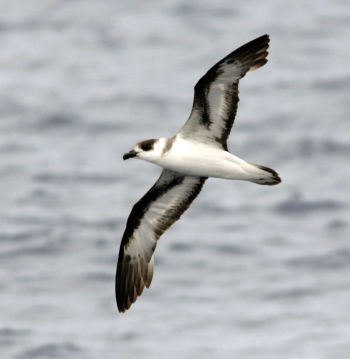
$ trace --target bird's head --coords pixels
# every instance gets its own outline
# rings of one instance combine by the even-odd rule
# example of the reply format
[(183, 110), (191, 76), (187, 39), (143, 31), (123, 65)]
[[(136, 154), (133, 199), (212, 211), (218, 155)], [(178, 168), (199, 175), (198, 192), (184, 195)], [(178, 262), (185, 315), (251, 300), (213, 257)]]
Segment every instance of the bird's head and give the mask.
[(124, 160), (134, 157), (142, 159), (147, 161), (151, 161), (151, 162), (157, 159), (162, 155), (163, 149), (163, 144), (157, 139), (150, 139), (137, 143), (135, 146), (132, 150), (124, 154), (123, 157)]

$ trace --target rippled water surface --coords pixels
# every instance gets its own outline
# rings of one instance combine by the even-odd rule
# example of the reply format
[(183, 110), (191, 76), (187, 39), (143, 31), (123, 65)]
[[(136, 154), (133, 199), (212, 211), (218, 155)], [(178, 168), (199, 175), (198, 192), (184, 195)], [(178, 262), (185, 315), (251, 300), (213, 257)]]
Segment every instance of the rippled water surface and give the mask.
[[(1, 2), (0, 25), (0, 154), (0, 261), (0, 339), (1, 359), (88, 358), (153, 358), (250, 358), (335, 358), (347, 359), (350, 355), (350, 231), (349, 227), (350, 87), (350, 4), (346, 1), (233, 1), (110, 1), (41, 1)], [(191, 109), (193, 85), (210, 66), (238, 46), (264, 33), (272, 36), (268, 66), (246, 76), (241, 84), (239, 113), (229, 143), (231, 151), (248, 160), (274, 168), (282, 175), (283, 183), (275, 188), (248, 183), (210, 179), (189, 211), (162, 238), (157, 248), (155, 273), (152, 285), (125, 315), (117, 314), (114, 298), (114, 275), (119, 244), (130, 209), (158, 177), (160, 169), (142, 161), (122, 161), (122, 155), (139, 140), (172, 135), (182, 126)]]

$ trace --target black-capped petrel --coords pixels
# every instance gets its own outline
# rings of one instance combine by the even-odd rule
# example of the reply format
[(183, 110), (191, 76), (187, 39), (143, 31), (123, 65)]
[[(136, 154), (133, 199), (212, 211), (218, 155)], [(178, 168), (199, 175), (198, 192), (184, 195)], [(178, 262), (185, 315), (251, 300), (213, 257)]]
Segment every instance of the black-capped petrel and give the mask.
[(264, 35), (235, 50), (212, 67), (195, 85), (192, 111), (187, 121), (179, 132), (173, 137), (146, 140), (138, 143), (134, 148), (123, 156), (124, 160), (134, 157), (151, 162), (163, 168), (161, 175), (153, 186), (134, 206), (129, 216), (121, 242), (117, 267), (115, 288), (117, 305), (120, 312), (126, 311), (142, 292), (145, 286), (149, 287), (152, 280), (154, 265), (154, 253), (159, 237), (182, 215), (199, 193), (205, 181), (209, 177), (248, 181), (264, 185), (275, 185), (281, 182), (279, 175), (273, 169), (248, 162), (230, 153), (227, 147), (227, 140), (236, 115), (238, 100), (238, 81), (248, 72), (259, 68), (267, 62), (269, 35)]

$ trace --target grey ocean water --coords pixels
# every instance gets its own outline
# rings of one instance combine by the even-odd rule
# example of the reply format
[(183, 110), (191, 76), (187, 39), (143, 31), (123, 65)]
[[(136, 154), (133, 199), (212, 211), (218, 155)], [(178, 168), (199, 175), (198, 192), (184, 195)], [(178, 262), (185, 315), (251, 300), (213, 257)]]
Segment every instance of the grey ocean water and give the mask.
[[(350, 103), (350, 5), (348, 1), (184, 1), (3, 1), (0, 14), (0, 222), (0, 355), (1, 359), (104, 358), (186, 358), (267, 358), (345, 358), (350, 358), (350, 245), (349, 209)], [(244, 78), (241, 84), (239, 112), (229, 143), (230, 150), (241, 157), (276, 169), (283, 178), (283, 184), (271, 188), (248, 183), (210, 179), (189, 211), (161, 238), (156, 253), (156, 267), (152, 285), (125, 315), (117, 314), (114, 298), (114, 275), (119, 244), (130, 209), (154, 182), (161, 169), (140, 161), (122, 162), (122, 155), (141, 139), (172, 135), (182, 126), (191, 109), (194, 84), (211, 65), (240, 45), (265, 33), (271, 34), (269, 64)]]

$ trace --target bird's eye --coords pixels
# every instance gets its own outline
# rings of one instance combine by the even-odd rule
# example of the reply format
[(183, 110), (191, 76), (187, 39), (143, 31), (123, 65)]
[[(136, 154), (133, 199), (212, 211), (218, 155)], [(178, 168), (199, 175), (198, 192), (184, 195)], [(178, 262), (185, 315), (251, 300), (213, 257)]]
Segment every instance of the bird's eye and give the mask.
[(153, 148), (153, 144), (151, 143), (146, 143), (141, 145), (141, 149), (144, 151), (149, 151)]

